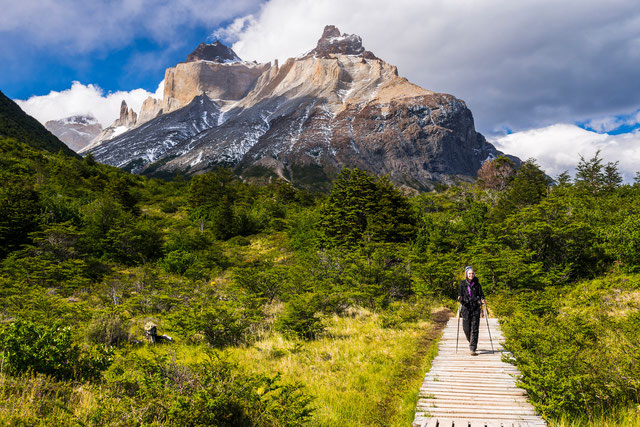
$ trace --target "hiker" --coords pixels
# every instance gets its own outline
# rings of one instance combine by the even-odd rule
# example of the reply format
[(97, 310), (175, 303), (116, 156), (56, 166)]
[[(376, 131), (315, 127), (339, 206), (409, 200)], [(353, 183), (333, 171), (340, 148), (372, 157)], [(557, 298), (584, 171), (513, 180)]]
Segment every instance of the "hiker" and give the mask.
[(465, 269), (465, 279), (460, 282), (458, 300), (461, 304), (461, 315), (463, 319), (463, 329), (470, 346), (470, 355), (477, 356), (476, 352), (481, 311), (481, 306), (485, 303), (484, 294), (481, 286), (472, 267), (468, 266)]

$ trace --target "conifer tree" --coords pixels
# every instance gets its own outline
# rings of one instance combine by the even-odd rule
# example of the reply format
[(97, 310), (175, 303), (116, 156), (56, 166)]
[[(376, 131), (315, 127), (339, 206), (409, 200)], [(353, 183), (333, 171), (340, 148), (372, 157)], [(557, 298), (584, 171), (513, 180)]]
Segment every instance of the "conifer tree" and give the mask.
[(376, 241), (400, 242), (409, 240), (415, 234), (415, 222), (408, 199), (397, 190), (387, 177), (376, 178), (369, 174), (358, 169), (348, 169), (344, 168), (338, 176), (331, 192), (322, 210), (321, 217), (321, 227), (325, 237), (325, 243), (331, 246), (353, 246), (358, 244), (366, 234), (368, 240)]

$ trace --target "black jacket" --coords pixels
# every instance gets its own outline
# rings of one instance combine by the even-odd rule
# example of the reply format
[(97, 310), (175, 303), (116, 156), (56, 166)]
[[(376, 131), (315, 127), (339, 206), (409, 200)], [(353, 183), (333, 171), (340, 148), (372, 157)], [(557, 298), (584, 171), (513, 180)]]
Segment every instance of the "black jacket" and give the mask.
[(469, 283), (467, 279), (461, 280), (459, 288), (458, 299), (462, 304), (462, 305), (468, 309), (474, 309), (479, 308), (481, 304), (481, 300), (485, 298), (482, 288), (477, 278), (476, 277), (475, 283), (471, 288), (471, 296), (469, 296)]

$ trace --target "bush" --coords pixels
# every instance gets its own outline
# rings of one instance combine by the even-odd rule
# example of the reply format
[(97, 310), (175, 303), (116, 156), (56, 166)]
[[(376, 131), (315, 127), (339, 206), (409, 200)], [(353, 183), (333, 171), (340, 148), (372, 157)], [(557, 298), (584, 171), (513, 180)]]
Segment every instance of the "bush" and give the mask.
[(380, 323), (383, 328), (397, 329), (402, 327), (406, 323), (411, 323), (416, 322), (422, 319), (427, 319), (430, 314), (430, 309), (427, 304), (418, 302), (393, 302), (380, 316)]
[(175, 250), (166, 254), (166, 255), (159, 263), (165, 271), (170, 273), (183, 274), (193, 265), (196, 260), (195, 254), (182, 250)]
[(261, 312), (257, 308), (248, 307), (234, 301), (217, 300), (212, 304), (199, 307), (188, 308), (172, 314), (173, 323), (185, 334), (192, 338), (200, 333), (211, 346), (219, 348), (231, 345), (238, 345), (247, 341), (251, 329), (256, 327), (262, 320)]
[(127, 342), (129, 335), (127, 330), (120, 316), (116, 314), (109, 314), (105, 313), (95, 315), (87, 327), (87, 337), (91, 343), (100, 344), (110, 346), (115, 346)]
[(274, 267), (272, 263), (261, 263), (255, 262), (245, 267), (236, 269), (233, 274), (234, 282), (250, 293), (255, 297), (264, 298), (269, 302), (281, 297), (283, 290), (287, 288), (287, 279), (286, 270), (283, 268)]
[(305, 339), (313, 339), (325, 329), (319, 312), (318, 299), (315, 294), (303, 294), (289, 301), (286, 305), (284, 311), (277, 320), (275, 324), (275, 329), (283, 333)]
[(503, 330), (507, 338), (505, 348), (514, 355), (514, 361), (522, 373), (521, 384), (542, 414), (548, 417), (595, 417), (621, 407), (639, 404), (637, 392), (640, 386), (637, 373), (640, 369), (640, 348), (638, 331), (640, 327), (640, 315), (637, 310), (637, 290), (601, 289), (610, 286), (608, 279), (604, 284), (597, 281), (581, 283), (575, 290), (566, 289), (559, 291), (549, 287), (545, 292), (525, 293), (499, 302), (499, 311), (511, 314), (502, 321)]
[[(311, 405), (313, 399), (300, 383), (285, 383), (278, 374), (271, 376), (246, 374), (234, 363), (219, 354), (210, 354), (207, 362), (191, 365), (183, 365), (164, 356), (149, 359), (134, 355), (119, 360), (106, 375), (107, 383), (113, 394), (120, 396), (118, 404), (104, 407), (95, 413), (93, 418), (98, 425), (116, 418), (126, 425), (146, 424), (180, 426), (256, 426), (260, 425), (283, 426), (298, 426), (307, 423), (313, 412)], [(132, 411), (131, 408), (143, 408), (145, 411)]]
[(102, 349), (95, 356), (81, 350), (79, 346), (73, 343), (70, 328), (56, 325), (47, 326), (25, 321), (16, 321), (5, 326), (0, 339), (0, 348), (2, 352), (2, 356), (10, 372), (25, 372), (30, 371), (50, 375), (59, 379), (89, 379), (98, 377), (102, 371), (110, 365), (111, 361), (110, 352)]

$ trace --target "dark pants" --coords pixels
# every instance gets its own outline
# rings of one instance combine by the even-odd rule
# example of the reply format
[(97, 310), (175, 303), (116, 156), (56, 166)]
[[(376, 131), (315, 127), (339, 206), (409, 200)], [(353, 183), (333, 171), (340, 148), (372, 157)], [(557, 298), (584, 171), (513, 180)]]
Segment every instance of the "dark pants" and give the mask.
[(462, 306), (461, 314), (463, 318), (463, 328), (466, 338), (469, 342), (470, 350), (475, 351), (477, 347), (479, 326), (480, 320), (481, 307), (479, 304), (477, 307), (467, 308), (466, 306)]

